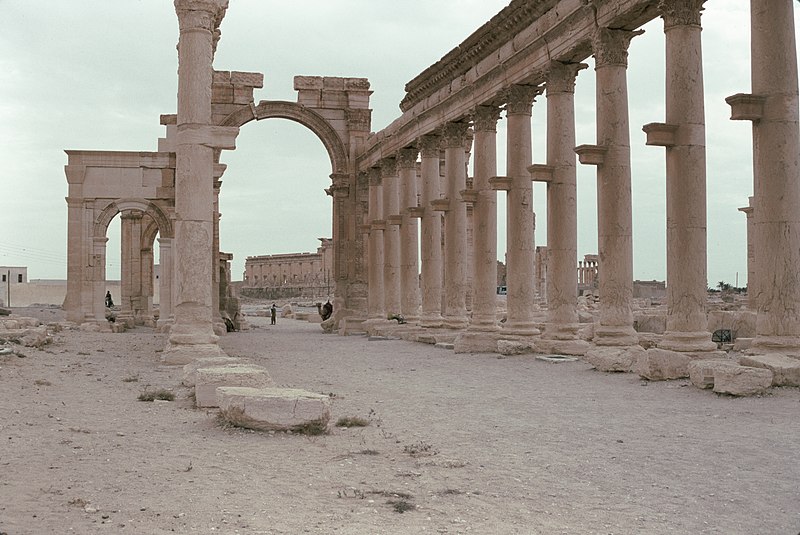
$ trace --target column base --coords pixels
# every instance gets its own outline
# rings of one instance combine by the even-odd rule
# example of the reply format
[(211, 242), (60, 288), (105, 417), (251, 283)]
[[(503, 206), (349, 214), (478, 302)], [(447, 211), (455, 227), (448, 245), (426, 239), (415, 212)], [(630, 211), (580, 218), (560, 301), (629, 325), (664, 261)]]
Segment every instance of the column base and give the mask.
[(441, 315), (422, 315), (419, 321), (419, 326), (426, 328), (438, 328), (442, 327), (443, 323), (443, 319)]
[(538, 328), (538, 324), (530, 322), (520, 322), (510, 323), (506, 322), (502, 327), (502, 331), (510, 335), (526, 337), (527, 336), (537, 336), (541, 334), (541, 330)]
[(465, 316), (449, 316), (445, 315), (443, 319), (442, 327), (449, 329), (465, 329), (469, 324), (469, 319)]
[(227, 356), (219, 345), (210, 343), (200, 344), (190, 344), (174, 345), (170, 343), (162, 353), (161, 358), (161, 362), (166, 365), (185, 365), (199, 358), (216, 357), (222, 357)]
[(666, 331), (662, 339), (658, 344), (658, 348), (678, 352), (709, 352), (717, 350), (717, 344), (711, 340), (711, 333), (703, 331), (690, 332)]
[(455, 338), (454, 345), (454, 353), (497, 353), (497, 341), (501, 334), (495, 329), (493, 332), (487, 331), (480, 332), (469, 330), (461, 333)]
[(757, 335), (753, 340), (750, 348), (746, 353), (753, 354), (780, 353), (795, 357), (800, 357), (800, 337), (790, 336), (769, 336)]
[(589, 351), (592, 346), (589, 342), (579, 339), (546, 339), (543, 337), (537, 340), (536, 345), (538, 351), (543, 353), (561, 355), (583, 356)]
[(553, 323), (549, 322), (544, 325), (544, 330), (542, 333), (542, 338), (548, 340), (574, 340), (578, 338), (578, 332), (581, 328), (581, 324), (575, 323)]
[(489, 317), (481, 318), (477, 317), (473, 314), (468, 327), (468, 331), (478, 333), (498, 332), (499, 328), (496, 319), (493, 317)]
[(638, 345), (638, 335), (632, 326), (606, 326), (600, 325), (595, 328), (595, 335), (592, 341), (595, 345), (602, 346), (611, 346), (626, 347)]

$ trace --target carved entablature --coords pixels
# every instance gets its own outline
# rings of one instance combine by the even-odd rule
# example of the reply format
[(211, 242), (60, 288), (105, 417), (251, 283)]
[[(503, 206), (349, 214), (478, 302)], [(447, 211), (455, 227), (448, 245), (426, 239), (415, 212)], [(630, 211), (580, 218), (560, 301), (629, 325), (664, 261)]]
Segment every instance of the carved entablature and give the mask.
[(508, 114), (524, 114), (531, 115), (531, 107), (536, 97), (542, 93), (544, 88), (543, 86), (523, 85), (511, 85), (505, 92), (504, 96), (507, 104), (506, 108)]
[(400, 169), (415, 169), (416, 167), (417, 157), (419, 153), (419, 150), (415, 148), (404, 148), (399, 151), (397, 157), (397, 162)]
[(584, 63), (565, 63), (558, 61), (551, 61), (546, 74), (546, 88), (548, 93), (574, 93), (576, 77), (579, 71), (587, 68), (589, 66)]
[(381, 167), (371, 167), (368, 172), (368, 177), (370, 187), (378, 187), (382, 185)]
[(396, 177), (398, 173), (397, 168), (397, 160), (393, 157), (385, 158), (380, 161), (380, 172), (382, 177)]
[(467, 135), (469, 124), (465, 122), (447, 122), (442, 128), (442, 146), (445, 148), (462, 148), (466, 145)]
[(473, 114), (474, 131), (496, 132), (497, 121), (500, 119), (501, 109), (496, 106), (481, 105), (475, 108)]
[(369, 132), (371, 127), (371, 117), (372, 109), (346, 109), (346, 115), (348, 128), (353, 131), (362, 131)]
[(605, 28), (597, 28), (592, 38), (592, 46), (596, 64), (596, 68), (609, 65), (627, 66), (628, 48), (633, 37), (640, 35), (645, 32), (642, 30), (633, 31)]
[(706, 0), (660, 0), (658, 6), (664, 20), (664, 24), (665, 30), (677, 26), (701, 26), (701, 11)]
[(439, 159), (441, 148), (441, 136), (434, 134), (426, 134), (418, 138), (417, 144), (420, 150), (420, 154), (422, 158), (434, 158)]

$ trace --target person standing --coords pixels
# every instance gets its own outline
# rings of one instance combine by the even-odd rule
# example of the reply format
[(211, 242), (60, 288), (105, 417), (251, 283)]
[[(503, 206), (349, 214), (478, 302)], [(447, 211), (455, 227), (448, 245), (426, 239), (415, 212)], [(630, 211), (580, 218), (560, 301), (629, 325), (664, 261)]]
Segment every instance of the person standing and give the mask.
[(276, 324), (277, 309), (275, 303), (273, 303), (270, 309), (271, 326)]

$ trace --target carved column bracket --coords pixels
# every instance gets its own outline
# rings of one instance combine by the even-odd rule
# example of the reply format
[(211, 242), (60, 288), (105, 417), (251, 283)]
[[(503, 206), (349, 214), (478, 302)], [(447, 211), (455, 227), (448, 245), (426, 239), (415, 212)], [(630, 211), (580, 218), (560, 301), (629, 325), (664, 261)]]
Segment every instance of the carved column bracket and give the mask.
[(670, 147), (676, 145), (676, 133), (678, 129), (678, 125), (659, 123), (649, 123), (643, 126), (643, 130), (647, 135), (646, 145)]
[(731, 120), (740, 120), (759, 121), (763, 116), (764, 104), (766, 100), (765, 96), (749, 94), (739, 93), (728, 97), (724, 100), (731, 106)]
[(512, 184), (512, 178), (505, 176), (495, 176), (489, 178), (489, 183), (492, 190), (501, 191), (510, 191)]
[(387, 224), (390, 225), (398, 226), (402, 225), (402, 215), (389, 215), (386, 219)]
[(553, 180), (555, 167), (550, 165), (540, 164), (534, 164), (526, 168), (531, 175), (531, 181), (544, 182), (548, 183)]
[(424, 207), (418, 206), (414, 207), (407, 207), (406, 211), (409, 217), (416, 218), (422, 218), (425, 213)]
[(478, 199), (478, 191), (473, 189), (465, 189), (460, 191), (461, 201), (467, 203), (474, 204)]
[(607, 147), (603, 146), (586, 144), (575, 147), (574, 149), (579, 158), (580, 164), (591, 165), (602, 165), (604, 161), (607, 150)]
[(446, 212), (450, 210), (450, 202), (449, 198), (444, 197), (445, 198), (433, 199), (430, 204), (433, 211)]

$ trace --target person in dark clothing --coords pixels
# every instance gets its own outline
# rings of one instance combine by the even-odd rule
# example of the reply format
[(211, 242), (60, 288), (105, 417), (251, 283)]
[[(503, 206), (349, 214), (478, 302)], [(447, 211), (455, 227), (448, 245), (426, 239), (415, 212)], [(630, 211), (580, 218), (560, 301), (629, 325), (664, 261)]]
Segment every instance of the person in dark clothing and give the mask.
[(113, 308), (114, 304), (110, 291), (107, 291), (105, 298), (105, 307), (109, 308)]
[(330, 300), (329, 300), (322, 306), (321, 313), (321, 317), (323, 321), (324, 321), (330, 318), (332, 314), (333, 310), (333, 306), (330, 302)]
[(275, 303), (273, 303), (270, 309), (271, 326), (276, 324), (277, 310)]

